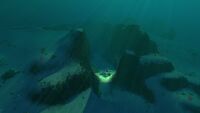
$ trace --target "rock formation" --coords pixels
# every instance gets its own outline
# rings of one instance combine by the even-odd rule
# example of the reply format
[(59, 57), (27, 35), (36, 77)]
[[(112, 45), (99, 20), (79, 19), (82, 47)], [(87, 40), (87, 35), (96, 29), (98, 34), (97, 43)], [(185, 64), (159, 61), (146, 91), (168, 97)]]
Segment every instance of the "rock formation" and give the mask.
[(174, 92), (172, 91), (176, 91), (188, 88), (192, 90), (199, 95), (200, 95), (200, 85), (193, 83), (188, 81), (187, 78), (183, 77), (179, 77), (177, 78), (162, 78), (161, 83), (162, 86), (168, 90)]
[(145, 82), (149, 77), (154, 76), (161, 73), (170, 72), (174, 70), (172, 63), (167, 60), (163, 60), (165, 59), (161, 57), (159, 57), (156, 55), (148, 55), (140, 57), (139, 57), (135, 54), (130, 52), (126, 52), (122, 57), (119, 64), (116, 74), (113, 79), (112, 84), (115, 86), (117, 86), (122, 89), (136, 94), (141, 96), (146, 100), (149, 102), (153, 103), (155, 100), (154, 94), (153, 93), (147, 86)]
[[(64, 103), (88, 88), (92, 87), (92, 88), (94, 92), (98, 92), (98, 88), (97, 87), (98, 81), (91, 68), (89, 59), (90, 55), (89, 45), (87, 41), (85, 32), (81, 29), (76, 29), (78, 30), (72, 30), (67, 36), (62, 39), (61, 38), (60, 44), (57, 50), (54, 54), (55, 58), (51, 59), (45, 64), (44, 63), (45, 69), (44, 67), (45, 71), (52, 70), (50, 69), (58, 68), (55, 72), (45, 75), (41, 80), (36, 90), (30, 93), (31, 100), (37, 102), (49, 105), (63, 104)], [(37, 66), (33, 68), (40, 71), (40, 69), (36, 68), (39, 66)]]
[(112, 60), (116, 60), (120, 58), (126, 50), (128, 50), (133, 51), (137, 56), (148, 55), (146, 54), (158, 53), (158, 49), (156, 44), (151, 40), (150, 39), (147, 33), (143, 32), (139, 27), (138, 25), (118, 25), (114, 31), (113, 34), (110, 44), (106, 53), (106, 55), (111, 62), (117, 62)]
[[(94, 74), (90, 64), (90, 49), (89, 44), (87, 40), (86, 35), (83, 29), (77, 29), (69, 32), (69, 34), (60, 41), (59, 46), (57, 50), (54, 55), (54, 58), (50, 59), (46, 64), (44, 64), (46, 70), (49, 70), (57, 68), (58, 69), (54, 72), (44, 76), (40, 82), (39, 90), (35, 91), (31, 96), (32, 100), (42, 103), (50, 105), (59, 104), (64, 102), (72, 98), (76, 95), (80, 93), (90, 87), (92, 87), (93, 90), (98, 96), (99, 92), (99, 82), (97, 78)], [(108, 57), (120, 57), (119, 63), (115, 74), (111, 83), (113, 87), (117, 87), (130, 92), (141, 96), (149, 102), (154, 103), (155, 99), (153, 92), (148, 88), (145, 82), (149, 77), (154, 76), (161, 73), (170, 72), (174, 70), (172, 63), (165, 58), (157, 55), (158, 51), (155, 43), (150, 40), (147, 34), (142, 32), (136, 25), (131, 25), (129, 26), (121, 26), (117, 29), (119, 30), (113, 38), (110, 51)]]

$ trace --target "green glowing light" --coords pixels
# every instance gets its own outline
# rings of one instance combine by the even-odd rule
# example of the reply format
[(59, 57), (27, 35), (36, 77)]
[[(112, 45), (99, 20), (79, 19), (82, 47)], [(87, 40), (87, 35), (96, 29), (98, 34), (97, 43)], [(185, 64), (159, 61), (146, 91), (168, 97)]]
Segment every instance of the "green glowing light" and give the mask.
[(116, 72), (117, 71), (112, 70), (108, 70), (106, 71), (101, 71), (94, 74), (99, 78), (97, 79), (101, 80), (99, 81), (103, 83), (108, 83), (112, 81), (112, 79), (114, 76)]

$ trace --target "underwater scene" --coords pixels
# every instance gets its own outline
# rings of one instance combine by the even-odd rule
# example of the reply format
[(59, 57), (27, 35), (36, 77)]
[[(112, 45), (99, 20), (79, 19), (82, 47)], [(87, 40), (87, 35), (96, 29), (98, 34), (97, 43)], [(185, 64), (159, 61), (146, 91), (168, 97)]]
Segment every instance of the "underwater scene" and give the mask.
[(0, 113), (200, 113), (200, 0), (0, 0)]

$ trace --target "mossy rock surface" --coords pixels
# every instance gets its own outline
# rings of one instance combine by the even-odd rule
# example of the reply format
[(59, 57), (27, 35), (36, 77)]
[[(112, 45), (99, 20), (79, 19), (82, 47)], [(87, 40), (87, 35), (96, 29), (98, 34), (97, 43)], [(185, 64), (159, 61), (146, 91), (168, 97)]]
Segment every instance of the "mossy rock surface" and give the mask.
[(65, 81), (52, 86), (53, 85), (45, 86), (47, 87), (42, 87), (41, 90), (37, 91), (31, 93), (31, 99), (33, 102), (37, 102), (41, 104), (49, 105), (53, 105), (64, 104), (72, 99), (76, 96), (83, 91), (87, 89), (91, 86), (89, 79), (86, 77), (85, 73), (80, 73), (82, 74), (69, 75), (65, 80)]
[(49, 107), (41, 112), (39, 113), (83, 113), (85, 108), (87, 104), (87, 102), (90, 96), (91, 90), (92, 89), (89, 89), (85, 91), (84, 92), (79, 94), (76, 98), (69, 103), (66, 103), (62, 105), (53, 106)]
[(89, 69), (91, 68), (81, 67), (79, 63), (77, 63), (73, 62), (65, 67), (59, 71), (53, 74), (48, 76), (40, 81), (38, 85), (39, 86), (39, 90), (36, 90), (32, 92), (30, 92), (30, 97), (33, 102), (37, 102), (38, 103), (52, 106), (53, 105), (57, 105), (62, 104), (62, 105), (72, 100), (79, 94), (89, 88), (92, 88), (94, 92), (98, 93), (98, 83), (95, 76), (91, 70)]

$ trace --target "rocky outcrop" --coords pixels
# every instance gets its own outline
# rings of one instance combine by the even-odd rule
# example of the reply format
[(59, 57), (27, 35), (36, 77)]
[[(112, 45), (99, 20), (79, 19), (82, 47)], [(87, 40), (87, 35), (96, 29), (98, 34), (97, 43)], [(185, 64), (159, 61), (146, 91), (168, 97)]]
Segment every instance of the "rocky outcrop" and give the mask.
[(200, 95), (200, 85), (193, 83), (188, 81), (187, 78), (183, 77), (178, 77), (176, 78), (162, 78), (161, 81), (161, 85), (166, 89), (169, 91), (176, 91), (181, 90), (187, 88), (192, 90), (199, 95)]
[[(72, 30), (67, 36), (62, 39), (61, 40), (59, 44), (60, 44), (57, 50), (54, 55), (54, 58), (50, 59), (47, 63), (43, 64), (44, 68), (40, 68), (42, 67), (37, 65), (36, 64), (34, 68), (32, 68), (33, 72), (38, 72), (44, 71), (40, 69), (44, 69), (46, 71), (51, 71), (51, 73), (47, 73), (45, 76), (41, 77), (36, 89), (36, 90), (30, 93), (31, 100), (42, 104), (50, 105), (63, 104), (71, 99), (83, 91), (91, 87), (92, 88), (94, 92), (98, 92), (98, 81), (91, 68), (89, 59), (90, 55), (89, 43), (88, 42), (86, 38), (86, 35), (83, 29), (75, 29), (77, 30)], [(53, 69), (56, 72), (52, 72)]]
[(90, 63), (89, 62), (90, 52), (89, 43), (87, 39), (85, 31), (83, 29), (79, 28), (80, 29), (72, 30), (64, 37), (58, 42), (58, 46), (59, 45), (56, 51), (53, 56), (53, 58), (48, 61), (47, 64), (48, 65), (53, 65), (55, 66), (60, 65), (67, 64), (73, 61), (76, 61), (81, 63), (81, 65)]
[(71, 58), (75, 59), (76, 60), (82, 64), (80, 65), (89, 65), (90, 54), (90, 50), (89, 43), (86, 37), (86, 34), (83, 29), (76, 29), (78, 30), (73, 32), (75, 33), (72, 34), (72, 37), (74, 37), (73, 45), (70, 53), (71, 54)]
[[(169, 91), (174, 92), (180, 91), (183, 90), (188, 90), (193, 92), (197, 94), (197, 98), (198, 97), (200, 96), (200, 85), (195, 83), (190, 82), (187, 78), (183, 76), (178, 76), (180, 77), (166, 77), (162, 78), (160, 82), (163, 87)], [(197, 105), (190, 101), (195, 100), (194, 98), (193, 100), (194, 97), (195, 96), (190, 94), (187, 98), (188, 98), (188, 100), (181, 103), (181, 105), (183, 108), (183, 109), (192, 113), (198, 113), (200, 112), (200, 108), (199, 104)]]
[(122, 88), (129, 89), (128, 87), (130, 86), (131, 87), (132, 82), (134, 79), (138, 65), (139, 65), (139, 57), (137, 56), (133, 53), (134, 54), (129, 53), (125, 53), (122, 57), (119, 63), (119, 65), (116, 72), (115, 76), (113, 78), (112, 82), (113, 84), (121, 86)]
[(116, 29), (113, 34), (112, 40), (111, 40), (109, 48), (107, 50), (106, 55), (111, 62), (115, 62), (114, 59), (119, 59), (126, 50), (134, 51), (134, 52), (137, 56), (141, 56), (154, 53), (158, 53), (158, 49), (156, 44), (151, 40), (150, 39), (147, 33), (143, 32), (138, 25), (118, 25), (116, 28)]
[(56, 50), (50, 59), (43, 63), (44, 62), (39, 61), (33, 62), (29, 68), (29, 72), (33, 74), (39, 74), (43, 72), (51, 70), (55, 72), (57, 71), (66, 65), (70, 63), (75, 61), (80, 63), (80, 64), (85, 66), (89, 65), (90, 50), (89, 43), (87, 39), (85, 31), (83, 29), (79, 28), (79, 29), (69, 31), (66, 36), (65, 36), (59, 40), (57, 49)]
[(80, 63), (74, 62), (70, 64), (69, 64), (59, 71), (48, 76), (42, 79), (38, 84), (38, 85), (37, 89), (30, 93), (30, 97), (33, 102), (36, 102), (41, 104), (50, 105), (64, 104), (69, 101), (75, 97), (80, 93), (84, 91), (89, 88), (93, 88), (91, 89), (95, 92), (99, 91), (98, 90), (98, 81), (96, 77), (91, 69), (87, 67), (81, 66)]
[(135, 54), (135, 53), (128, 51), (122, 57), (119, 64), (116, 74), (113, 79), (112, 83), (113, 85), (118, 87), (121, 89), (126, 90), (130, 92), (134, 93), (141, 96), (146, 100), (149, 102), (153, 103), (155, 100), (154, 94), (153, 93), (147, 86), (145, 82), (148, 78), (156, 75), (161, 73), (170, 72), (174, 70), (172, 63), (165, 59), (156, 55), (148, 55), (140, 57)]
[[(32, 101), (35, 102), (42, 104), (49, 105), (51, 105), (64, 104), (72, 99), (80, 93), (91, 87), (91, 79), (92, 73), (91, 73), (86, 70), (84, 70), (80, 69), (80, 72), (76, 72), (71, 70), (66, 71), (62, 70), (60, 72), (53, 74), (55, 75), (50, 75), (50, 76), (42, 80), (39, 85), (39, 89), (33, 92), (31, 92), (30, 96)], [(57, 78), (61, 77), (61, 79), (53, 80)], [(77, 68), (79, 68), (78, 66)], [(64, 69), (66, 69), (65, 67)], [(53, 77), (54, 79), (52, 79)]]
[(86, 105), (87, 107), (88, 100), (90, 96), (91, 92), (91, 89), (89, 89), (81, 93), (73, 100), (69, 103), (67, 103), (63, 105), (52, 106), (47, 108), (40, 112), (41, 113), (84, 113), (85, 109)]
[(171, 63), (168, 59), (157, 54), (148, 54), (150, 55), (145, 55), (140, 58), (140, 64), (138, 73), (145, 76), (145, 78), (148, 78), (157, 74), (161, 73), (170, 72), (174, 70), (175, 69), (172, 63), (172, 61)]
[[(63, 103), (92, 86), (93, 91), (98, 95), (99, 93), (99, 82), (97, 78), (94, 74), (90, 64), (90, 51), (88, 42), (86, 36), (85, 32), (81, 29), (79, 29), (70, 31), (68, 35), (61, 40), (58, 48), (54, 55), (54, 58), (50, 59), (45, 65), (46, 70), (58, 69), (52, 73), (47, 75), (40, 81), (39, 90), (33, 92), (31, 96), (32, 100), (41, 103), (52, 105)], [(164, 58), (157, 55), (150, 53), (158, 53), (157, 48), (147, 35), (141, 31), (138, 27), (139, 26), (132, 25), (128, 26), (123, 26), (124, 28), (119, 27), (120, 33), (116, 39), (112, 42), (111, 47), (112, 45), (110, 56), (118, 56), (122, 58), (120, 58), (116, 73), (111, 83), (112, 85), (136, 94), (141, 96), (149, 102), (154, 103), (155, 99), (153, 92), (148, 88), (145, 82), (149, 77), (154, 76), (160, 73), (169, 72), (173, 70), (174, 68), (171, 62)], [(121, 42), (123, 35), (125, 38), (125, 42)]]

